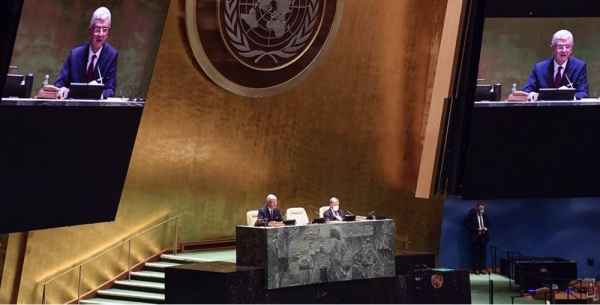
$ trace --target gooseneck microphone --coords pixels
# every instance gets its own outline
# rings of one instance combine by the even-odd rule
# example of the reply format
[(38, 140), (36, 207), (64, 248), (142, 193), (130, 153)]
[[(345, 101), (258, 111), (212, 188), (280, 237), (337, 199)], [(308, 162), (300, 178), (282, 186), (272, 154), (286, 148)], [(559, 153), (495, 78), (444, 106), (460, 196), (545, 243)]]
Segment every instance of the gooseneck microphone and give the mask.
[(368, 213), (366, 218), (369, 220), (375, 219), (374, 218), (375, 211), (372, 211)]
[(346, 212), (351, 216), (355, 215), (349, 211), (350, 210), (344, 209), (345, 213)]
[(320, 213), (317, 211), (316, 210), (314, 207), (310, 206), (309, 205), (309, 209), (318, 215), (319, 215), (320, 218)]
[(96, 67), (97, 66), (98, 73), (99, 75), (99, 79), (97, 81), (101, 84), (103, 84), (103, 78), (101, 74), (99, 65), (97, 63)]
[(572, 88), (574, 88), (572, 83), (568, 77), (567, 72), (566, 74), (566, 70), (564, 74), (564, 75), (568, 82), (569, 82), (569, 86)]

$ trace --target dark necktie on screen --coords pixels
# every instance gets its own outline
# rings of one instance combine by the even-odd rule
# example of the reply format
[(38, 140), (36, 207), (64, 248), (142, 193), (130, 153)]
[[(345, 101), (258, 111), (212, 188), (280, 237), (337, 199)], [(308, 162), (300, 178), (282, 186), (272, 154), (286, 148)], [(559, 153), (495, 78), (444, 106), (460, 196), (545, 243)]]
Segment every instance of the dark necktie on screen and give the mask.
[(273, 221), (274, 219), (273, 210), (271, 210), (271, 216), (270, 214), (271, 218), (270, 220)]
[(87, 70), (86, 77), (86, 82), (88, 83), (92, 80), (94, 72), (94, 62), (96, 58), (96, 55), (93, 55), (90, 63)]
[(555, 87), (558, 88), (560, 87), (562, 76), (561, 74), (562, 66), (559, 66), (555, 78)]

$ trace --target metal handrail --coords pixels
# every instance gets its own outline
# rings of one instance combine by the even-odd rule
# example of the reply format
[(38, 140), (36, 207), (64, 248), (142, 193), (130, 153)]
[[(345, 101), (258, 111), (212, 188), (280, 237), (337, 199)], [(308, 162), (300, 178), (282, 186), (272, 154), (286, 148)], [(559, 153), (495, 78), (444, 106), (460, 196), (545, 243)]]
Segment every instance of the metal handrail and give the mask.
[(77, 303), (79, 303), (81, 296), (81, 287), (82, 267), (87, 264), (93, 261), (116, 248), (128, 242), (128, 279), (131, 279), (131, 241), (141, 235), (155, 228), (171, 221), (175, 220), (174, 240), (173, 249), (173, 253), (176, 254), (177, 252), (177, 248), (178, 220), (179, 216), (176, 216), (159, 223), (132, 236), (118, 243), (99, 254), (69, 269), (47, 281), (42, 284), (43, 288), (42, 297), (42, 304), (46, 304), (46, 286), (55, 280), (76, 269), (79, 269), (78, 276), (78, 290)]

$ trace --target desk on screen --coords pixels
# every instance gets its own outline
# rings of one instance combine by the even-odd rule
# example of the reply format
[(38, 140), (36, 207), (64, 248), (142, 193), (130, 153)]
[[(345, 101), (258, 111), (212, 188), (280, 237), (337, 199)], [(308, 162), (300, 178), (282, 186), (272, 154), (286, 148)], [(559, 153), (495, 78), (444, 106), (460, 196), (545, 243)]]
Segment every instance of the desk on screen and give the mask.
[(600, 99), (596, 98), (586, 98), (581, 100), (568, 100), (546, 101), (480, 101), (474, 102), (476, 108), (489, 107), (529, 107), (552, 106), (596, 106), (600, 105)]
[(63, 99), (41, 99), (19, 98), (2, 98), (0, 104), (0, 105), (5, 106), (68, 106), (111, 107), (143, 107), (146, 102), (140, 101), (130, 101), (118, 98), (111, 98), (99, 100), (85, 100)]

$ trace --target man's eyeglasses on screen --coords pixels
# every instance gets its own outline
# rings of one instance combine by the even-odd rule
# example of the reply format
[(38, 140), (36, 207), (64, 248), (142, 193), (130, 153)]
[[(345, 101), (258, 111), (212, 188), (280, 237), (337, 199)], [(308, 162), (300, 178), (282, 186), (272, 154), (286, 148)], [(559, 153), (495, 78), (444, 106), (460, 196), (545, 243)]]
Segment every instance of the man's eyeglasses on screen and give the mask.
[(570, 50), (572, 47), (573, 46), (569, 44), (567, 45), (555, 45), (554, 48), (559, 51), (566, 50)]
[(110, 27), (95, 27), (94, 26), (93, 31), (95, 34), (106, 33), (109, 31)]

